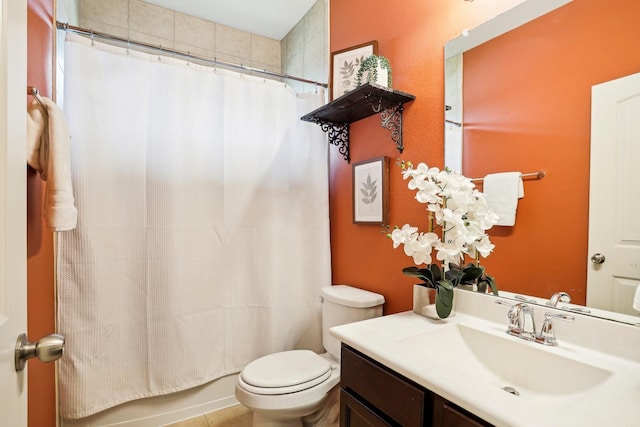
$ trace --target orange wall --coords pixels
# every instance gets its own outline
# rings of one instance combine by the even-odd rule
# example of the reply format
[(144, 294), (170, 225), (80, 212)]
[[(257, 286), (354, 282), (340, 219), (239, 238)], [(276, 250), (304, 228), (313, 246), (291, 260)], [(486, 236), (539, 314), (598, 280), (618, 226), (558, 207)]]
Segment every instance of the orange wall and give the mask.
[(484, 264), (499, 280), (502, 289), (548, 297), (557, 291), (567, 291), (575, 302), (584, 304), (586, 297), (588, 225), (590, 122), (591, 86), (640, 71), (640, 56), (633, 40), (640, 40), (640, 2), (633, 0), (593, 1), (576, 0), (529, 24), (464, 54), (464, 89), (465, 154), (463, 170), (471, 176), (482, 176), (492, 172), (516, 170), (528, 172), (544, 169), (548, 175), (542, 181), (525, 181), (525, 196), (519, 203), (516, 227), (495, 227), (490, 233), (496, 249)]
[[(368, 118), (351, 125), (351, 163), (383, 155), (442, 167), (444, 128), (443, 44), (467, 28), (471, 28), (520, 2), (520, 0), (480, 1), (476, 2), (428, 0), (402, 2), (401, 8), (382, 0), (330, 0), (330, 50), (335, 51), (371, 40), (378, 40), (379, 53), (389, 58), (393, 68), (393, 87), (416, 95), (416, 100), (404, 106), (404, 154), (398, 153), (386, 130), (380, 128), (377, 116)], [(412, 263), (400, 249), (393, 250), (390, 240), (384, 238), (378, 226), (352, 225), (351, 166), (344, 161), (335, 147), (331, 147), (330, 170), (330, 191), (333, 283), (350, 284), (384, 294), (386, 298), (385, 313), (391, 313), (409, 309), (411, 305), (411, 284), (415, 281), (400, 274), (401, 268)], [(39, 337), (54, 331), (52, 234), (43, 226), (41, 213), (42, 185), (31, 171), (28, 175), (28, 273), (29, 337)], [(45, 96), (51, 96), (51, 30), (52, 0), (29, 0), (29, 84), (37, 86)], [(54, 426), (53, 364), (29, 363), (29, 425)], [(532, 203), (541, 191), (548, 187), (555, 176), (562, 173), (560, 166), (554, 166), (546, 161), (542, 165), (508, 163), (505, 169), (545, 167), (551, 174), (544, 180), (526, 185), (526, 198), (522, 200), (518, 213), (518, 226), (514, 226), (512, 244), (519, 249), (528, 246), (519, 229), (531, 228), (530, 219), (542, 214), (547, 209), (543, 203)], [(408, 222), (415, 225), (424, 224), (424, 211), (414, 200), (396, 168), (392, 166), (390, 184), (390, 223), (400, 225)], [(585, 171), (577, 168), (581, 158), (585, 163), (589, 152), (565, 157), (569, 176), (577, 175), (558, 197), (562, 199), (579, 192), (575, 204), (580, 206), (576, 222), (586, 222)], [(510, 265), (512, 260), (504, 261), (514, 250), (500, 249), (507, 244), (499, 234), (491, 236), (497, 243), (496, 251), (485, 263), (496, 262), (488, 268), (500, 279), (509, 269), (497, 270), (502, 265)], [(591, 25), (603, 25), (604, 19), (586, 21), (573, 18), (582, 28), (581, 36), (588, 36)], [(573, 106), (562, 99), (555, 102), (558, 121), (565, 122), (564, 113)], [(537, 284), (554, 281), (553, 277), (520, 273), (517, 280), (530, 276)], [(560, 231), (550, 240), (550, 251), (569, 236)], [(577, 277), (584, 283), (584, 260), (582, 266), (562, 279)], [(620, 18), (639, 16), (635, 0), (624, 0), (636, 11), (621, 14)], [(537, 236), (557, 230), (554, 225), (534, 229)], [(537, 263), (540, 254), (525, 257), (530, 264)], [(630, 30), (638, 25), (631, 23), (618, 27)], [(586, 256), (586, 244), (583, 239), (581, 258)], [(495, 170), (478, 170), (474, 177)], [(569, 256), (563, 252), (555, 256)], [(573, 3), (588, 3), (582, 0)], [(586, 107), (575, 107), (583, 111)]]
[[(460, 0), (426, 0), (395, 2), (379, 0), (330, 0), (330, 50), (335, 51), (373, 40), (378, 40), (378, 54), (388, 57), (393, 71), (393, 88), (416, 95), (416, 100), (405, 105), (404, 118), (404, 153), (400, 155), (391, 141), (389, 132), (380, 127), (379, 117), (372, 116), (351, 125), (351, 164), (385, 154), (393, 160), (399, 157), (416, 163), (422, 161), (434, 166), (443, 167), (444, 113), (444, 44), (461, 33), (464, 28), (471, 28), (520, 2), (519, 0), (482, 1), (468, 2)], [(352, 165), (345, 162), (334, 147), (330, 147), (330, 205), (333, 283), (353, 285), (384, 294), (386, 299), (385, 314), (411, 309), (412, 300), (412, 285), (415, 281), (402, 275), (401, 269), (413, 263), (401, 249), (394, 250), (391, 241), (384, 237), (379, 226), (352, 224)], [(413, 225), (427, 224), (424, 207), (415, 202), (400, 174), (399, 168), (392, 166), (390, 184), (390, 224), (401, 226), (407, 222)]]
[[(42, 204), (44, 189), (44, 184), (34, 170), (27, 168), (27, 270), (28, 337), (32, 340), (36, 340), (55, 331), (54, 310), (54, 286), (52, 233), (44, 225), (42, 214)], [(37, 87), (43, 96), (52, 97), (52, 20), (53, 0), (28, 0), (28, 63), (27, 80), (28, 84)], [(28, 364), (28, 418), (29, 426), (46, 427), (55, 426), (54, 363), (45, 364), (32, 359)]]

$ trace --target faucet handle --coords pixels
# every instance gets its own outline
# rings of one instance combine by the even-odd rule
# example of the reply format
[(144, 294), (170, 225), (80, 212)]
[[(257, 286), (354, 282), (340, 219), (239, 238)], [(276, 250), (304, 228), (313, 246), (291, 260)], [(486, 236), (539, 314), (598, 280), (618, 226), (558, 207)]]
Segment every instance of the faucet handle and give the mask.
[(556, 346), (557, 342), (553, 325), (553, 319), (558, 319), (566, 321), (572, 321), (576, 319), (572, 316), (567, 314), (553, 314), (546, 311), (544, 321), (539, 335), (537, 335), (535, 339), (537, 342), (545, 345)]

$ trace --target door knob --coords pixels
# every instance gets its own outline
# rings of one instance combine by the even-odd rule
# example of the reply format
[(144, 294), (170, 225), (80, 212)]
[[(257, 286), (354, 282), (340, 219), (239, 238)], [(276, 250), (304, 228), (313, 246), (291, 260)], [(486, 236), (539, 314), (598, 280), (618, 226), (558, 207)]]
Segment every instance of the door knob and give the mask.
[(595, 253), (597, 254), (592, 255), (591, 260), (594, 264), (602, 264), (604, 263), (606, 259), (604, 255), (599, 253)]
[(36, 342), (29, 342), (25, 333), (19, 335), (16, 342), (15, 355), (14, 359), (16, 371), (21, 371), (25, 368), (27, 360), (36, 356), (41, 362), (49, 362), (57, 360), (62, 356), (64, 348), (64, 336), (57, 334), (51, 334), (42, 338)]

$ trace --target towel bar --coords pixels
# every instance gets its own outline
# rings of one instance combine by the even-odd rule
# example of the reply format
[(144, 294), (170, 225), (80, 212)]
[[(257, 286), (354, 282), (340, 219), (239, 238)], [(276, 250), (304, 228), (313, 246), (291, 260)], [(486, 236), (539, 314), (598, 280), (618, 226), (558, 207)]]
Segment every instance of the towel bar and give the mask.
[[(522, 179), (523, 178), (530, 178), (541, 179), (545, 177), (547, 173), (543, 170), (540, 171), (538, 171), (530, 173), (521, 174)], [(473, 182), (481, 182), (485, 179), (483, 178), (474, 178), (470, 180)]]
[(31, 86), (27, 86), (27, 94), (33, 96), (33, 97), (40, 105), (43, 109), (44, 113), (47, 114), (47, 110), (42, 100), (39, 95), (39, 90), (35, 87)]

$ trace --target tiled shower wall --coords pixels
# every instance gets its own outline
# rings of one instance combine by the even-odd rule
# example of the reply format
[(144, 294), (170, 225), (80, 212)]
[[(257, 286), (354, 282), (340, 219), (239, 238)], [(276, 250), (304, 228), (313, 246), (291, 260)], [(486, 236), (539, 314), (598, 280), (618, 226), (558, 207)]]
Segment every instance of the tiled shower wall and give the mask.
[[(315, 4), (281, 42), (282, 56), (282, 73), (300, 77), (319, 82), (328, 82), (329, 44), (329, 0), (317, 0)], [(289, 85), (301, 92), (303, 84), (291, 81)], [(309, 91), (309, 87), (303, 89)]]
[[(319, 0), (282, 41), (272, 39), (220, 24), (177, 12), (138, 0), (79, 0), (79, 18), (81, 27), (168, 48), (275, 72), (287, 74), (317, 81), (326, 82), (328, 78), (328, 0)], [(302, 84), (293, 81), (287, 82), (297, 90), (303, 90)]]

